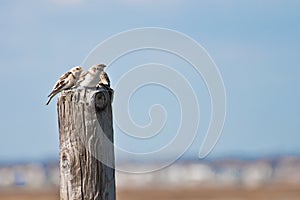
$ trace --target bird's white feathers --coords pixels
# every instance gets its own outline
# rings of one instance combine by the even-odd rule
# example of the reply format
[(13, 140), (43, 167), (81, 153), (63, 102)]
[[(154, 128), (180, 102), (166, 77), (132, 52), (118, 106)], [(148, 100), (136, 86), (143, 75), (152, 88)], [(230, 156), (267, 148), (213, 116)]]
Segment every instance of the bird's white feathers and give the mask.
[(100, 74), (104, 69), (107, 66), (103, 64), (97, 64), (92, 66), (86, 72), (82, 73), (76, 85), (78, 86), (87, 87), (95, 87), (99, 81), (100, 79)]
[(90, 87), (95, 87), (99, 85), (100, 84), (107, 87), (107, 86), (110, 87), (110, 81), (108, 75), (104, 72), (104, 68), (107, 66), (103, 64), (95, 64), (88, 69), (88, 71), (84, 72), (80, 66), (75, 67), (61, 76), (54, 86), (51, 92), (48, 96), (48, 101), (47, 99), (46, 105), (48, 105), (53, 97), (58, 93), (64, 90), (72, 88), (73, 86)]
[(79, 78), (82, 71), (82, 68), (79, 66), (75, 66), (77, 67), (74, 67), (60, 77), (59, 79), (55, 84), (51, 92), (48, 96), (48, 101), (47, 99), (46, 105), (48, 105), (53, 97), (58, 93), (64, 90), (72, 88), (75, 85)]

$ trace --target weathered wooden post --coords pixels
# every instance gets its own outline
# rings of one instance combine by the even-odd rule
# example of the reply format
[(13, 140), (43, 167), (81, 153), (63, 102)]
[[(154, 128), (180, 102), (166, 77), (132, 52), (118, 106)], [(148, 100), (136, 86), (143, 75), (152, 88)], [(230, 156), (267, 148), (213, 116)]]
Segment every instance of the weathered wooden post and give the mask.
[(74, 89), (62, 92), (57, 104), (60, 139), (60, 199), (63, 200), (101, 200), (115, 200), (116, 196), (115, 191), (115, 181), (114, 158), (113, 139), (112, 116), (111, 100), (113, 91), (103, 87), (97, 88)]

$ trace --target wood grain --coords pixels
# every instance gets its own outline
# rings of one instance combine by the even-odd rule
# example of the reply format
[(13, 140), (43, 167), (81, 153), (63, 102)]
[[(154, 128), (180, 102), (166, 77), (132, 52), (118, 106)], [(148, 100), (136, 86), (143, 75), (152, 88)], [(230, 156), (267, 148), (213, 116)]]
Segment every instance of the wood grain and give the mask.
[(115, 200), (115, 181), (114, 160), (113, 137), (112, 119), (111, 92), (104, 88), (93, 88), (89, 89), (83, 89), (69, 90), (62, 93), (58, 100), (57, 109), (58, 107), (58, 118), (60, 137), (60, 200), (66, 200), (91, 199), (100, 200)]

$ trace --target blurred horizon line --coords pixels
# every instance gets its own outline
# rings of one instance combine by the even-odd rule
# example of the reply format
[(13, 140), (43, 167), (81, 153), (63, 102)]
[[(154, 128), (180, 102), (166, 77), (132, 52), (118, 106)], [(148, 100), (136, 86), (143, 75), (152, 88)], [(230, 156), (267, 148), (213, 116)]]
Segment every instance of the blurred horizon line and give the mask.
[[(208, 156), (203, 159), (201, 159), (195, 156), (188, 155), (184, 155), (177, 159), (175, 162), (188, 161), (195, 161), (204, 162), (208, 161), (229, 160), (254, 161), (257, 160), (269, 160), (285, 158), (289, 157), (293, 157), (300, 158), (300, 153), (298, 152), (292, 152), (290, 153), (273, 153), (261, 155), (249, 154), (229, 154)], [(47, 156), (43, 158), (31, 158), (13, 159), (4, 159), (0, 160), (0, 165), (20, 164), (31, 163), (52, 163), (59, 162), (59, 157), (58, 155), (56, 156)], [(162, 157), (154, 159), (148, 160), (140, 160), (121, 158), (116, 158), (116, 163), (122, 163), (131, 162), (144, 164), (151, 163), (158, 163), (163, 161), (169, 157), (167, 156), (162, 156)]]

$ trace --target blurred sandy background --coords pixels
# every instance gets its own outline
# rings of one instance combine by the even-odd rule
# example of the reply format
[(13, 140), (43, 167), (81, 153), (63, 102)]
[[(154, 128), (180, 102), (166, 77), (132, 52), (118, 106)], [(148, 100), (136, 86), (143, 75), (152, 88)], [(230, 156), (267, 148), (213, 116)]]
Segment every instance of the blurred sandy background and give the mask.
[[(117, 187), (117, 200), (162, 199), (183, 199), (192, 200), (196, 199), (221, 200), (264, 200), (268, 199), (277, 200), (296, 200), (300, 199), (300, 158), (292, 156), (277, 158), (270, 158), (249, 160), (237, 159), (218, 159), (206, 161), (188, 160), (182, 160), (177, 162), (171, 166), (151, 173), (141, 174), (129, 174), (120, 172), (116, 172)], [(0, 199), (6, 200), (25, 199), (41, 199), (50, 200), (59, 199), (59, 182), (58, 165), (54, 162), (49, 163), (24, 164), (12, 165), (4, 165), (0, 166)], [(141, 167), (148, 164), (138, 164), (126, 163), (127, 167)]]

